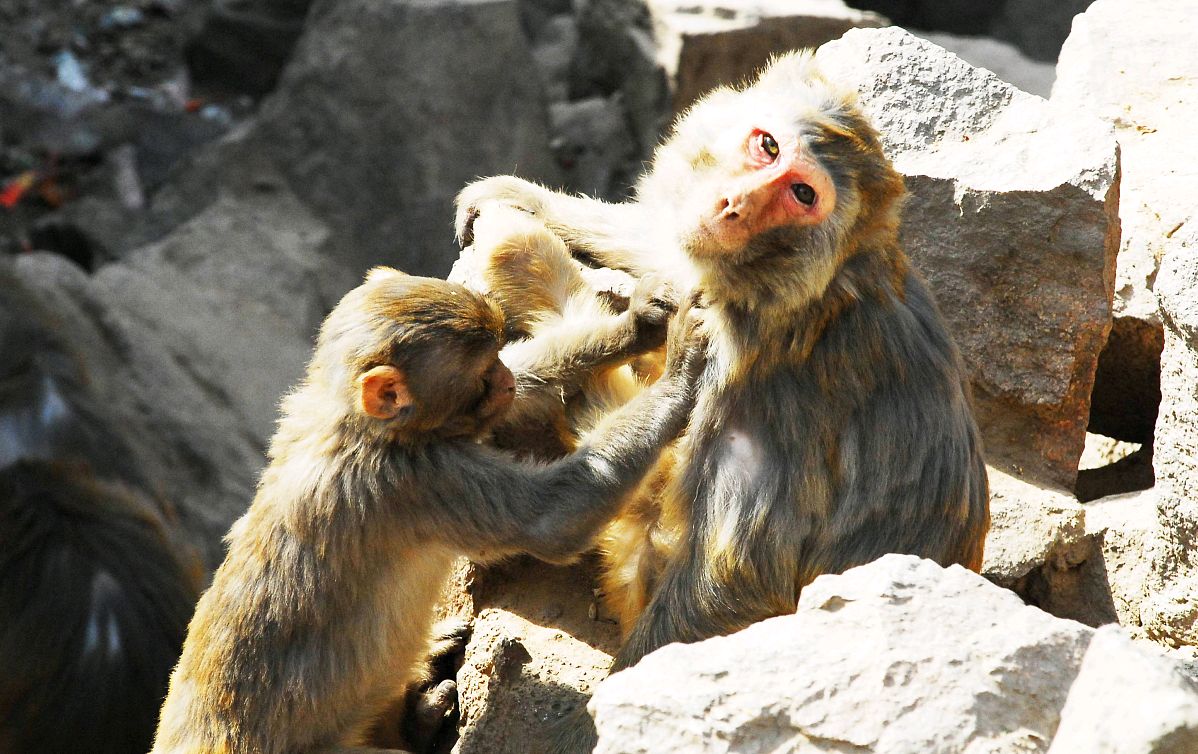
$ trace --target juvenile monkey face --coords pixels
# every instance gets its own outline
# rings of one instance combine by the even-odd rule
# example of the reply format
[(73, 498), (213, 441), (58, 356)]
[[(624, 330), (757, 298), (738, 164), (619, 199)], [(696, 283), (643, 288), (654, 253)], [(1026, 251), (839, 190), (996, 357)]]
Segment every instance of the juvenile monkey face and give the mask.
[(514, 398), (515, 384), (512, 372), (498, 359), (498, 344), (481, 347), (477, 345), (442, 344), (421, 367), (408, 367), (415, 400), (415, 409), (406, 423), (409, 428), (437, 438), (475, 437), (489, 430), (506, 412)]

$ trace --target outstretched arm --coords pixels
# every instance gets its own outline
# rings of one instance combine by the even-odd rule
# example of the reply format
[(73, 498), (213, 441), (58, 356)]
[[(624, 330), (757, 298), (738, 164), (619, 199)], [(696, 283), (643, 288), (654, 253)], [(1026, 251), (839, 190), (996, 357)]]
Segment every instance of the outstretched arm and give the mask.
[(587, 549), (600, 528), (617, 513), (625, 495), (637, 485), (655, 462), (662, 448), (676, 437), (684, 427), (692, 405), (695, 384), (705, 362), (706, 343), (698, 316), (682, 314), (671, 337), (666, 373), (658, 382), (606, 419), (577, 452), (546, 466), (519, 464), (503, 453), (472, 445), (455, 470), (447, 463), (441, 466), (442, 477), (426, 485), (440, 497), (425, 507), (444, 520), (435, 521), (431, 533), (475, 556), (492, 557), (524, 551), (549, 561), (566, 561)]
[(458, 196), (455, 226), (459, 242), (463, 247), (473, 241), (473, 225), (481, 206), (489, 202), (497, 202), (521, 208), (542, 220), (548, 228), (566, 242), (573, 253), (603, 266), (625, 270), (637, 276), (653, 273), (667, 273), (671, 264), (663, 255), (663, 249), (668, 248), (668, 240), (656, 238), (653, 214), (637, 203), (611, 204), (598, 199), (565, 194), (513, 176), (497, 176), (478, 181), (466, 187)]

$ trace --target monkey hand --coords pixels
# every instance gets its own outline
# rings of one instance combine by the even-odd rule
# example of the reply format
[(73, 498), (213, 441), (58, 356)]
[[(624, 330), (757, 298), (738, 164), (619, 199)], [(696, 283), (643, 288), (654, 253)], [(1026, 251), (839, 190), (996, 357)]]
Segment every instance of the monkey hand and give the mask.
[(698, 292), (689, 297), (686, 305), (679, 310), (670, 324), (667, 346), (666, 365), (663, 379), (683, 382), (689, 387), (693, 387), (706, 366), (709, 338), (705, 319), (706, 311), (701, 306)]
[(533, 215), (512, 205), (496, 201), (487, 201), (478, 205), (476, 214), (470, 225), (471, 242), (476, 250), (480, 250), (485, 257), (489, 257), (496, 250), (504, 246), (511, 246), (519, 248), (534, 248), (545, 237), (554, 238), (539, 220)]
[(667, 282), (651, 276), (647, 276), (639, 281), (630, 298), (626, 315), (630, 324), (632, 333), (627, 356), (637, 356), (654, 350), (665, 344), (670, 319), (677, 313), (679, 297), (675, 289)]
[(459, 246), (464, 248), (473, 242), (475, 221), (479, 216), (484, 205), (491, 203), (503, 204), (523, 210), (533, 215), (541, 216), (544, 198), (548, 190), (538, 185), (513, 176), (495, 176), (477, 181), (467, 186), (456, 198), (455, 231)]

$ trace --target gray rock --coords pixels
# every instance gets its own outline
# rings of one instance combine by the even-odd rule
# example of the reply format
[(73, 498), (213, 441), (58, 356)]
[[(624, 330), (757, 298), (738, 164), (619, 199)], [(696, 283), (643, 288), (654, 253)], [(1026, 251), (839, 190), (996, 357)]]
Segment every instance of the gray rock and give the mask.
[(1059, 110), (901, 29), (853, 30), (817, 51), (825, 73), (857, 85), (863, 106), (882, 135), (885, 148), (906, 180), (912, 196), (905, 210), (901, 238), (917, 269), (927, 278), (970, 370), (977, 414), (990, 462), (1015, 475), (1072, 490), (1085, 437), (1095, 364), (1111, 325), (1111, 289), (1119, 237), (1116, 148), (1108, 124)]
[(1063, 44), (1070, 33), (1075, 15), (1084, 11), (1094, 0), (1055, 0), (1051, 3), (1040, 0), (1006, 0), (1001, 4), (1001, 10), (991, 23), (989, 31), (990, 35), (1014, 44), (1026, 55), (1033, 59), (1052, 63), (1056, 61)]
[(570, 99), (582, 99), (595, 96), (609, 97), (618, 93), (627, 112), (639, 159), (648, 159), (670, 117), (669, 94), (666, 74), (657, 59), (649, 8), (645, 0), (579, 0), (576, 4), (580, 44), (573, 64), (570, 81)]
[(629, 129), (624, 108), (618, 95), (611, 98), (595, 97), (578, 101), (555, 103), (549, 107), (553, 137), (551, 147), (568, 189), (592, 196), (616, 200), (625, 195), (635, 180), (641, 164), (637, 157), (635, 140)]
[(1185, 754), (1198, 750), (1198, 690), (1181, 672), (1177, 663), (1150, 649), (1137, 645), (1116, 627), (1105, 627), (1095, 633), (1061, 713), (1061, 721), (1049, 754)]
[(547, 100), (551, 103), (564, 102), (569, 96), (570, 86), (569, 75), (580, 44), (577, 21), (572, 14), (564, 13), (552, 16), (543, 24), (534, 40), (532, 54), (542, 77)]
[(382, 262), (414, 273), (443, 275), (453, 262), (452, 199), (465, 183), (484, 175), (517, 172), (528, 178), (555, 182), (556, 176), (548, 146), (547, 117), (538, 77), (529, 75), (533, 63), (515, 0), (432, 0), (416, 3), (391, 0), (324, 1), (315, 3), (296, 49), (274, 93), (265, 100), (257, 119), (202, 156), (152, 201), (162, 229), (190, 216), (220, 191), (243, 197), (276, 174), (330, 228), (329, 252), (357, 272)]
[(590, 569), (583, 566), (557, 567), (524, 558), (503, 565), (473, 568), (470, 590), (474, 627), (457, 680), (461, 713), (460, 740), (454, 751), (460, 754), (524, 754), (546, 750), (551, 723), (584, 703), (593, 686), (604, 677), (618, 643), (618, 631), (613, 622), (595, 619)]
[(884, 26), (888, 22), (879, 14), (851, 9), (840, 0), (710, 0), (704, 2), (689, 2), (685, 0), (651, 0), (661, 58), (674, 83), (673, 107), (675, 114), (682, 111), (707, 91), (717, 86), (743, 81), (762, 67), (772, 55), (800, 48), (815, 47), (837, 38), (851, 28)]
[(600, 684), (590, 705), (600, 735), (596, 754), (667, 752), (859, 752), (884, 753), (1045, 752), (1059, 723), (1059, 712), (1091, 638), (1092, 630), (1023, 605), (1015, 595), (958, 566), (947, 568), (910, 556), (890, 555), (837, 576), (820, 576), (803, 590), (796, 615), (768, 620), (731, 635), (689, 645), (671, 644)]
[(250, 501), (273, 427), (279, 398), (301, 376), (318, 323), (354, 280), (318, 252), (329, 231), (296, 199), (284, 193), (220, 200), (165, 239), (102, 268), (91, 277), (61, 257), (45, 254), (24, 255), (18, 261), (17, 273), (56, 314), (92, 378), (91, 388), (136, 447), (143, 474), (157, 484), (157, 491), (177, 506), (182, 526), (211, 569), (223, 558), (222, 536)]

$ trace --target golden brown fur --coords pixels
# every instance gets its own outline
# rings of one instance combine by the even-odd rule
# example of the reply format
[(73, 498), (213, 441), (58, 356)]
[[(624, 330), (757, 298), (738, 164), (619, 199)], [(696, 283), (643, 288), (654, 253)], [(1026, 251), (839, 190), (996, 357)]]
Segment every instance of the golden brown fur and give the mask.
[[(631, 573), (626, 605), (637, 606), (643, 584), (652, 592), (613, 665), (620, 670), (669, 641), (693, 641), (734, 631), (765, 618), (793, 611), (801, 589), (820, 573), (835, 573), (893, 551), (978, 568), (988, 520), (987, 485), (978, 430), (973, 420), (963, 366), (930, 294), (901, 249), (898, 232), (905, 187), (851, 93), (825, 79), (808, 53), (783, 56), (746, 87), (716, 89), (682, 117), (638, 185), (636, 201), (617, 205), (566, 195), (511, 177), (490, 178), (468, 187), (459, 198), (458, 237), (470, 239), (472, 221), (498, 201), (534, 214), (579, 257), (640, 274), (669, 276), (704, 290), (711, 346), (690, 427), (675, 447), (675, 461), (656, 510), (646, 507), (642, 521), (651, 521), (646, 537), (623, 536), (608, 558), (609, 572)], [(561, 752), (587, 750), (592, 740), (585, 712), (577, 714), (561, 742)]]
[(503, 323), (497, 307), (458, 285), (377, 269), (336, 307), (323, 324), (305, 382), (286, 399), (256, 498), (228, 535), (228, 554), (197, 609), (161, 715), (154, 751), (163, 754), (276, 754), (343, 750), (358, 743), (373, 717), (419, 677), (428, 649), (432, 608), (455, 557), (493, 558), (523, 552), (552, 561), (568, 561), (587, 546), (624, 494), (637, 484), (660, 450), (684, 425), (704, 348), (694, 318), (687, 320), (672, 341), (670, 372), (658, 385), (604, 421), (584, 448), (550, 465), (524, 464), (477, 442), (503, 416), (515, 388), (510, 373), (497, 358)]

